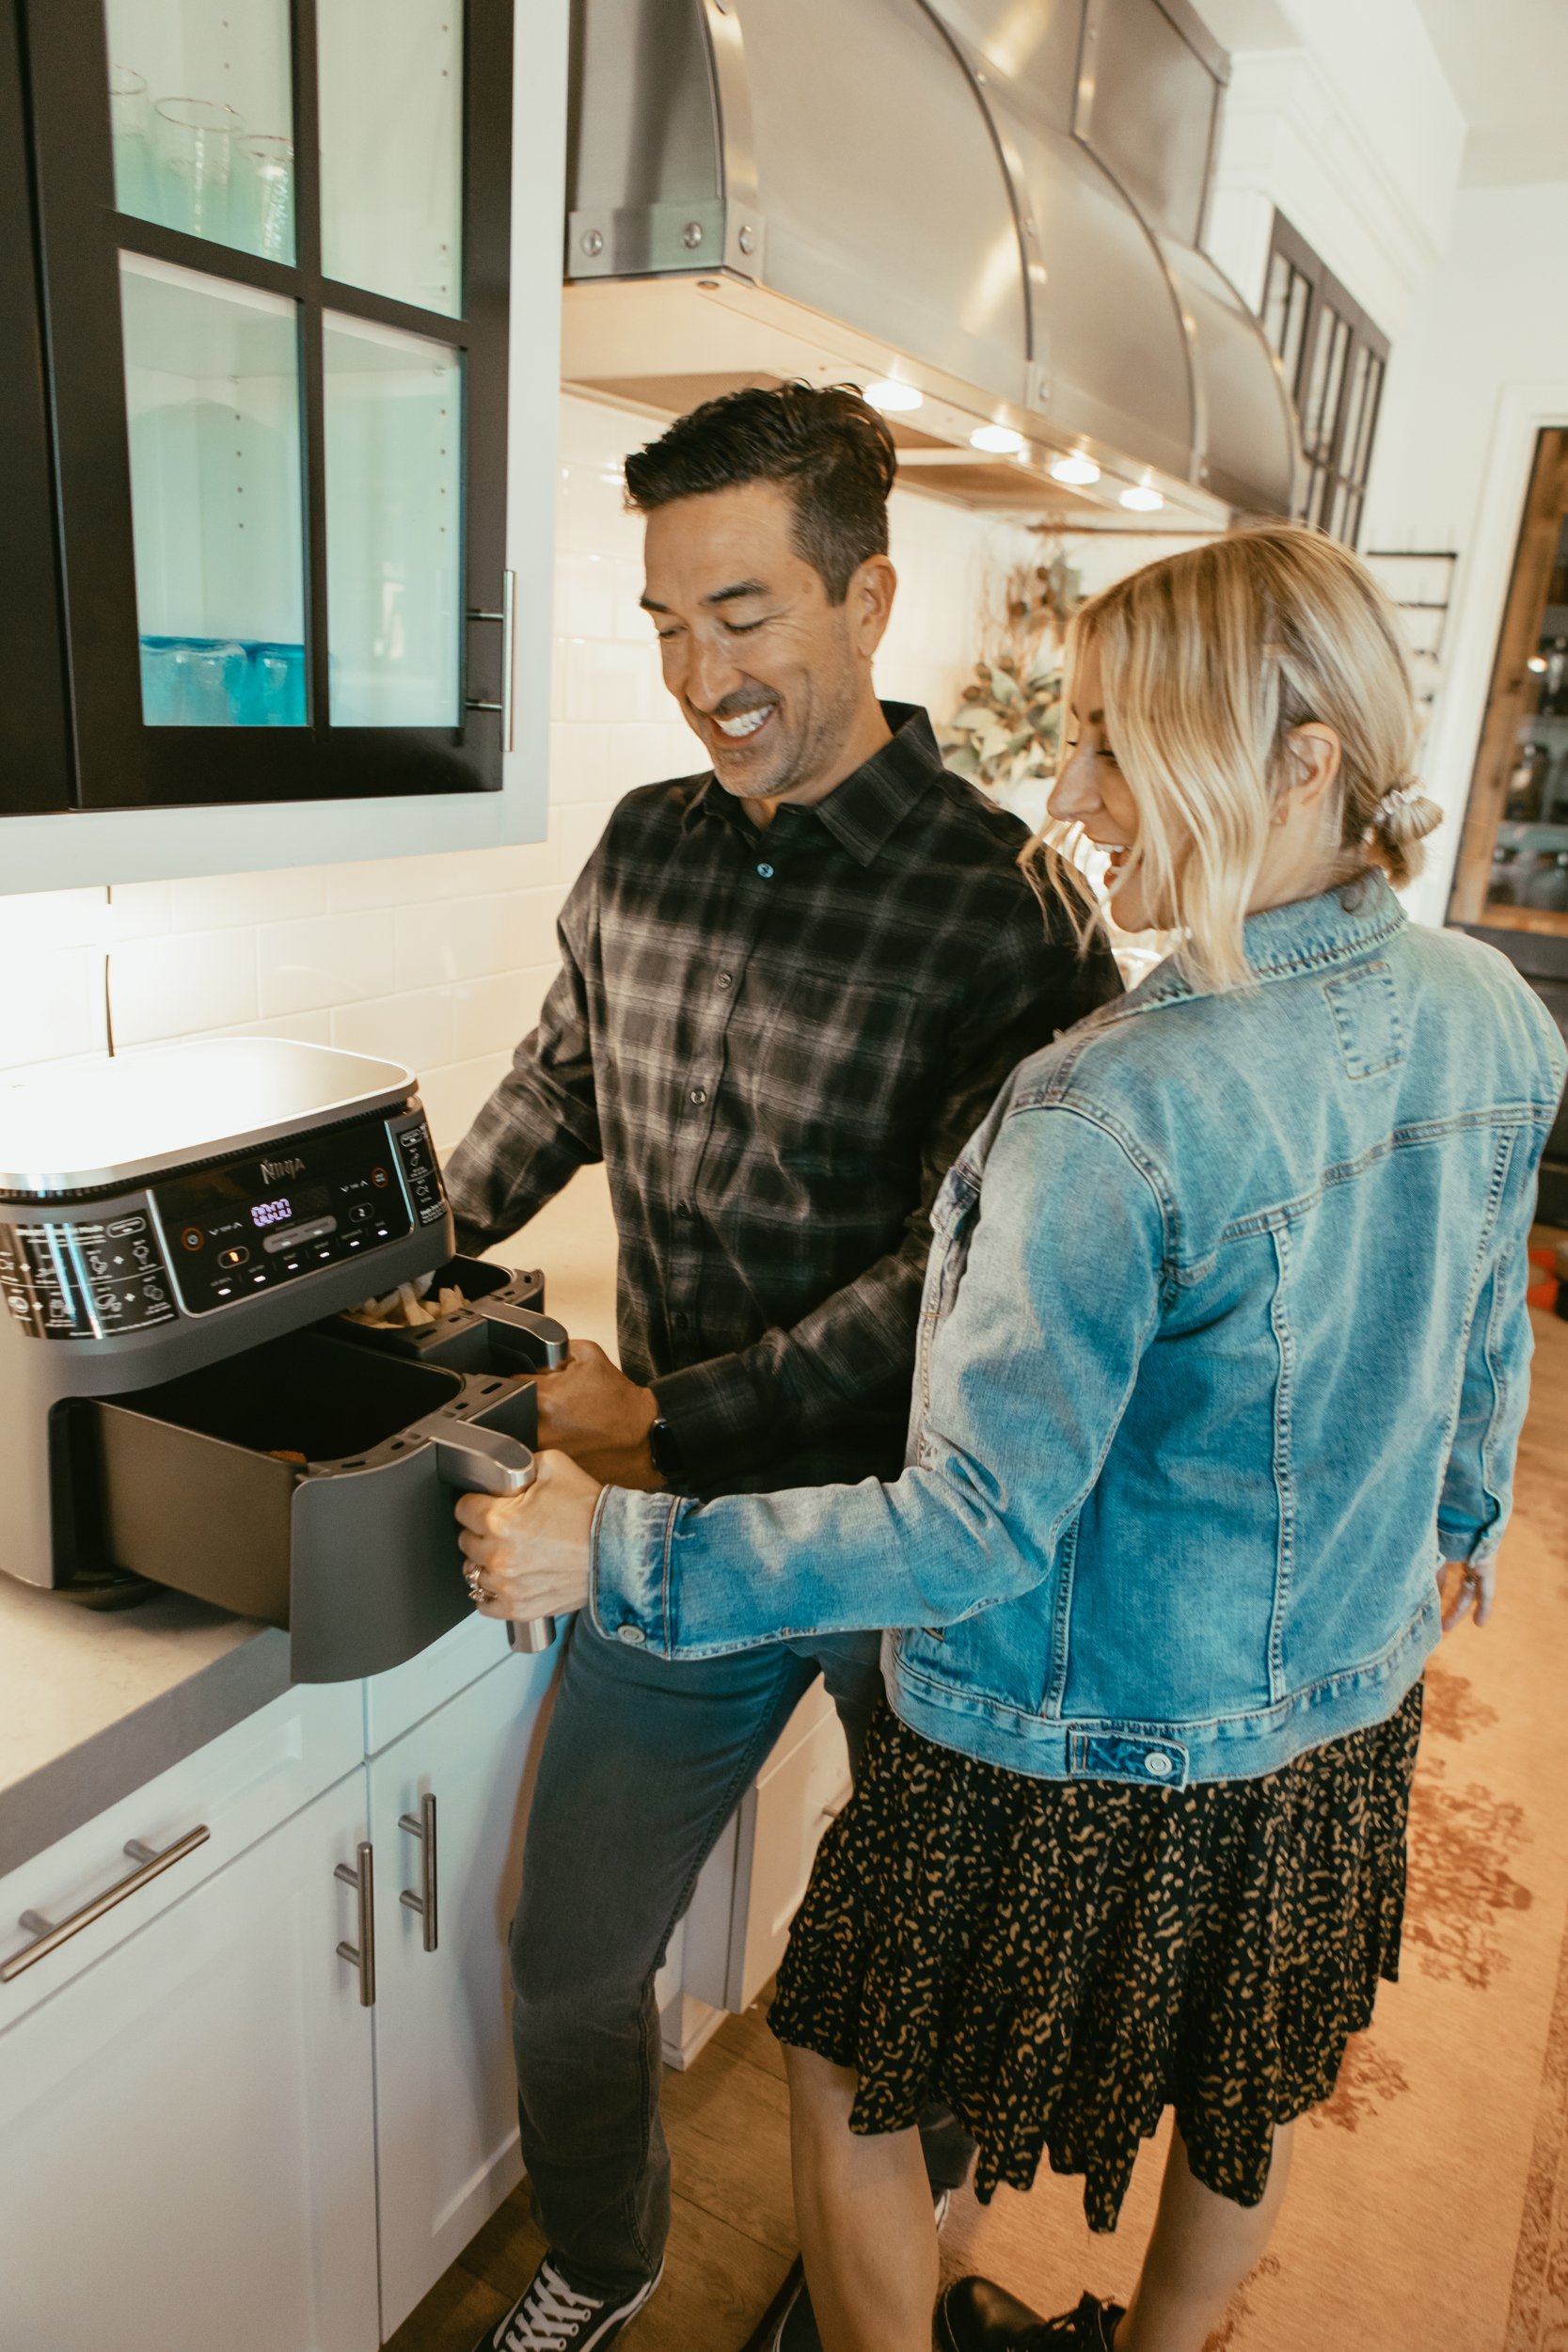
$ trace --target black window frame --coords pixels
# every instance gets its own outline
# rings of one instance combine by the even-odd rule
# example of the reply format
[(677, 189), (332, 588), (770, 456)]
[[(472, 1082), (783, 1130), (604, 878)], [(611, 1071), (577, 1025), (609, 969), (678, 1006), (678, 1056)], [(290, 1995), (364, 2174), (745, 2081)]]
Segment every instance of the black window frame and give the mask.
[[(1298, 518), (1317, 525), (1353, 548), (1357, 545), (1390, 348), (1390, 342), (1287, 218), (1275, 210), (1261, 310), (1264, 332), (1281, 363), (1297, 416), (1307, 466)], [(1286, 295), (1281, 320), (1275, 318), (1281, 288)]]
[[(296, 265), (290, 267), (116, 211), (107, 91), (108, 59), (103, 0), (24, 0), (60, 499), (64, 603), (74, 706), (78, 805), (90, 809), (249, 804), (499, 790), (501, 783), (502, 629), (486, 624), (503, 611), (509, 286), (513, 11), (510, 0), (465, 0), (462, 314), (454, 319), (324, 277), (321, 262), (316, 0), (288, 0), (294, 105)], [(143, 723), (119, 283), (121, 249), (280, 296), (296, 304), (299, 335), (308, 719), (304, 727), (150, 727)], [(331, 310), (440, 342), (463, 355), (464, 384), (462, 723), (451, 728), (336, 727), (329, 723), (323, 317)]]
[(5, 684), (0, 692), (0, 815), (44, 814), (71, 807), (74, 797), (40, 288), (38, 276), (24, 52), (15, 0), (0, 0), (0, 218), (8, 231), (0, 241), (0, 516), (4, 517), (6, 557), (0, 567), (0, 643), (5, 646)]

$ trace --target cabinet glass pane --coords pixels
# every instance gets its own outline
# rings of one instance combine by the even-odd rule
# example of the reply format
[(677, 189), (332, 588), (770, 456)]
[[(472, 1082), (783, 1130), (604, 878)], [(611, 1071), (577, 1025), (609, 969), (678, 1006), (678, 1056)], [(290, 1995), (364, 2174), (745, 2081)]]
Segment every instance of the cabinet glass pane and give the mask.
[(120, 278), (144, 720), (150, 725), (304, 725), (306, 718), (298, 337), (296, 307), (284, 299), (122, 252)]
[(449, 316), (462, 313), (463, 0), (401, 0), (390, 9), (384, 0), (318, 0), (323, 267), (326, 277)]
[(367, 726), (454, 726), (460, 723), (462, 379), (461, 357), (441, 344), (345, 316), (328, 313), (324, 326), (327, 554), (331, 717), (334, 724)]
[(293, 120), (288, 0), (104, 0), (111, 72), (109, 94), (117, 204), (125, 213), (289, 264), (294, 261)]

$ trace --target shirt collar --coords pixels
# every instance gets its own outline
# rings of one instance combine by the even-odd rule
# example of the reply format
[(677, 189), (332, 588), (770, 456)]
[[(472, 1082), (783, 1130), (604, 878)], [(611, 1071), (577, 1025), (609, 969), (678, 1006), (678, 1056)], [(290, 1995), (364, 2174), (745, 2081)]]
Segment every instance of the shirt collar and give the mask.
[[(1243, 952), (1252, 976), (1260, 983), (1347, 963), (1373, 951), (1405, 927), (1409, 918), (1382, 870), (1371, 867), (1352, 882), (1313, 898), (1269, 909), (1244, 919)], [(1186, 977), (1173, 958), (1165, 960), (1134, 990), (1103, 1009), (1108, 1019), (1158, 1005), (1214, 993)]]
[[(893, 737), (821, 802), (809, 808), (780, 808), (774, 825), (787, 820), (796, 831), (816, 823), (863, 867), (870, 865), (911, 809), (943, 771), (941, 751), (928, 716), (923, 707), (885, 701), (880, 705)], [(736, 797), (726, 792), (711, 773), (704, 778), (684, 814), (683, 826), (688, 830), (706, 816), (743, 828), (748, 838), (759, 838)]]

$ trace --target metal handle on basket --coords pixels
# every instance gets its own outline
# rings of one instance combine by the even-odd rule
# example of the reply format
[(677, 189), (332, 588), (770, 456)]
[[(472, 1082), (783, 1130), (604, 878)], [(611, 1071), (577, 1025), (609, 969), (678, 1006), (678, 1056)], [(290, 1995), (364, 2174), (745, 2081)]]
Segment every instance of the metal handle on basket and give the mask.
[[(533, 1484), (537, 1473), (536, 1458), (529, 1447), (505, 1433), (433, 1415), (413, 1425), (410, 1434), (427, 1438), (435, 1451), (438, 1476), (456, 1489), (506, 1497), (521, 1493)], [(557, 1635), (553, 1618), (508, 1622), (508, 1642), (512, 1647), (532, 1655), (549, 1648)]]
[(569, 1351), (569, 1335), (564, 1327), (553, 1318), (504, 1301), (483, 1299), (474, 1302), (479, 1316), (495, 1329), (499, 1348), (504, 1353), (516, 1354), (534, 1371), (555, 1371), (566, 1363)]

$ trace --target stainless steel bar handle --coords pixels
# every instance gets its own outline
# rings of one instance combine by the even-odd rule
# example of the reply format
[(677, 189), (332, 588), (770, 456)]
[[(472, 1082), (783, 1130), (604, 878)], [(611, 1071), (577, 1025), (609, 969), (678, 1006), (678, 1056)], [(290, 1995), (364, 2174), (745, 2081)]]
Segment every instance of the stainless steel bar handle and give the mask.
[(336, 1866), (334, 1877), (356, 1889), (358, 1944), (341, 1941), (337, 1947), (337, 1956), (358, 1971), (360, 2006), (368, 2008), (375, 2003), (375, 1967), (373, 1894), (373, 1851), (371, 1843), (362, 1840), (356, 1847), (356, 1867), (342, 1862)]
[[(537, 1473), (536, 1458), (527, 1445), (506, 1434), (436, 1415), (413, 1424), (409, 1434), (427, 1438), (435, 1449), (439, 1477), (457, 1488), (505, 1497), (520, 1493), (532, 1485)], [(534, 1655), (550, 1647), (556, 1637), (553, 1618), (508, 1622), (509, 1646)]]
[(210, 1839), (210, 1827), (200, 1824), (164, 1850), (155, 1850), (140, 1839), (128, 1840), (123, 1850), (139, 1867), (56, 1925), (32, 1908), (22, 1913), (18, 1924), (36, 1940), (0, 1965), (0, 1983), (10, 1982)]
[(499, 1332), (502, 1352), (515, 1352), (537, 1371), (559, 1370), (568, 1359), (570, 1341), (566, 1328), (553, 1318), (504, 1301), (481, 1300), (475, 1303), (481, 1319)]
[(500, 624), (502, 631), (501, 649), (501, 697), (499, 702), (467, 699), (465, 708), (500, 713), (501, 750), (510, 753), (515, 747), (513, 672), (515, 661), (515, 571), (504, 570), (502, 606), (500, 612), (469, 609), (468, 619)]
[(436, 1799), (432, 1792), (420, 1797), (419, 1816), (404, 1814), (400, 1817), (399, 1827), (421, 1842), (421, 1892), (417, 1895), (407, 1888), (400, 1892), (400, 1903), (421, 1917), (423, 1950), (428, 1953), (436, 1952), (438, 1940), (437, 1838)]

